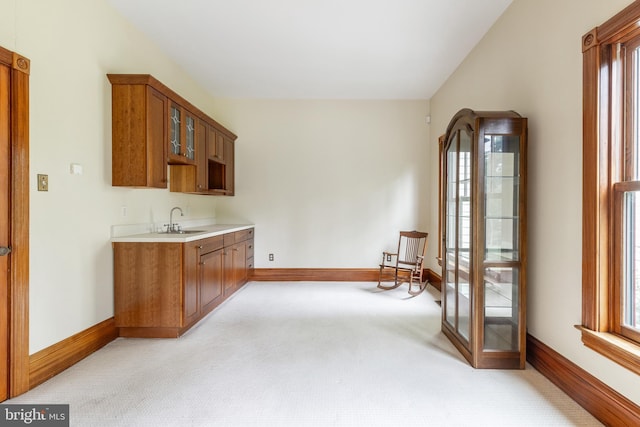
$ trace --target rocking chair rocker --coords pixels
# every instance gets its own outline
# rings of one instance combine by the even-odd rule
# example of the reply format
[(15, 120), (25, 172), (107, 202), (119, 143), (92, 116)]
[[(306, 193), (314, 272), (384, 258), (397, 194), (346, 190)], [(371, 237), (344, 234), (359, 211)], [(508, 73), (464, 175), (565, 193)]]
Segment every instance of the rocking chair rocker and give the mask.
[[(413, 231), (400, 231), (397, 253), (383, 252), (382, 261), (380, 265), (379, 279), (377, 287), (384, 290), (388, 290), (395, 289), (403, 283), (409, 282), (409, 295), (418, 295), (426, 288), (427, 284), (423, 279), (423, 263), (426, 250), (428, 233)], [(391, 281), (395, 283), (390, 286), (386, 286), (381, 283)], [(417, 286), (417, 290), (413, 290), (414, 281)]]

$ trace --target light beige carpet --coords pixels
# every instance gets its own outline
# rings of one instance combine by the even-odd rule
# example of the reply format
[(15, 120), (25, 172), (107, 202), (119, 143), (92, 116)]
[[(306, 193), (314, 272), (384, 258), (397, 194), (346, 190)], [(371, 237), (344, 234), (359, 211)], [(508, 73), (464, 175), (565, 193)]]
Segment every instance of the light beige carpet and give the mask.
[(5, 403), (70, 403), (71, 426), (471, 426), (600, 426), (594, 418), (529, 365), (523, 371), (473, 370), (440, 331), (439, 294), (431, 288), (417, 298), (408, 298), (405, 287), (383, 293), (371, 283), (250, 283), (180, 339), (118, 339), (71, 368), (26, 394)]

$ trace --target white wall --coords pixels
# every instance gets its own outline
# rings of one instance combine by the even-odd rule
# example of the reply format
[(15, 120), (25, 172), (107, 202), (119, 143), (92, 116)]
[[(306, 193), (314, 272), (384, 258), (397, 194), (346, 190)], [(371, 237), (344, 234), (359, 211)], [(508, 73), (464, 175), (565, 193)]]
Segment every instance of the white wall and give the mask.
[[(432, 203), (437, 202), (437, 137), (444, 132), (451, 116), (461, 108), (468, 107), (479, 110), (512, 109), (529, 118), (529, 135), (528, 216), (529, 220), (528, 311), (528, 332), (635, 402), (640, 404), (640, 378), (634, 374), (583, 346), (575, 325), (581, 323), (581, 294), (582, 114), (582, 67), (581, 36), (602, 23), (629, 4), (630, 0), (515, 0), (491, 30), (431, 100), (432, 117), (430, 157), (433, 172), (430, 177)], [(430, 230), (437, 230), (437, 217), (431, 217)]]
[[(239, 136), (236, 146), (236, 197), (218, 201), (218, 217), (244, 218), (256, 224), (255, 264), (257, 268), (376, 268), (382, 250), (395, 248), (400, 229), (423, 229), (428, 223), (426, 172), (429, 128), (425, 120), (429, 112), (427, 101), (219, 100), (215, 104), (216, 116), (222, 118)], [(268, 253), (275, 253), (275, 262), (268, 262)]]
[[(101, 0), (0, 0), (0, 44), (31, 59), (30, 92), (30, 188), (30, 354), (113, 316), (113, 283), (110, 227), (115, 224), (162, 222), (168, 219), (170, 207), (178, 205), (189, 209), (189, 219), (215, 216), (215, 198), (175, 194), (165, 190), (111, 188), (111, 89), (105, 73), (150, 73), (208, 113), (213, 99), (193, 82), (185, 71), (167, 59), (157, 47), (151, 44)], [(36, 192), (37, 173), (49, 174), (49, 192)], [(70, 175), (70, 163), (80, 163), (85, 171), (82, 176)], [(121, 215), (121, 206), (127, 206), (127, 217)]]

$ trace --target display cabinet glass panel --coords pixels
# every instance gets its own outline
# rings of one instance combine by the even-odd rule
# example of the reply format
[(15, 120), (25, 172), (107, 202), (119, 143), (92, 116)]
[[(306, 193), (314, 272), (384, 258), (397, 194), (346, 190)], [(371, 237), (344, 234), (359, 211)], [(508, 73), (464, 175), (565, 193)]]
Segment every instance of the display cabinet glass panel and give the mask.
[(457, 182), (457, 172), (459, 139), (457, 133), (451, 136), (452, 140), (446, 153), (447, 165), (447, 169), (452, 172), (447, 175), (447, 189), (445, 205), (445, 214), (446, 230), (445, 235), (447, 240), (446, 245), (444, 266), (445, 270), (444, 276), (446, 280), (444, 288), (446, 295), (444, 307), (444, 316), (450, 327), (457, 330), (457, 270), (458, 261), (457, 256), (457, 206), (457, 193), (458, 189)]

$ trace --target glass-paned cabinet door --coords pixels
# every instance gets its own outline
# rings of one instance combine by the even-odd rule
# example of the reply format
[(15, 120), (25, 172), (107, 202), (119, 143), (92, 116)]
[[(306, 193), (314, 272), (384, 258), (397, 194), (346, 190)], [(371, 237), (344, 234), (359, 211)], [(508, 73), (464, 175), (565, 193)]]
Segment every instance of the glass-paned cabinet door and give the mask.
[(471, 204), (472, 200), (471, 162), (472, 140), (471, 134), (464, 129), (455, 133), (446, 148), (445, 206), (444, 279), (445, 290), (444, 301), (444, 319), (465, 341), (469, 342), (471, 333), (471, 324), (470, 320), (471, 312), (472, 290), (470, 286), (469, 269), (471, 263), (472, 214)]
[(196, 137), (197, 120), (196, 116), (185, 109), (175, 102), (171, 102), (169, 106), (169, 147), (168, 151), (170, 164), (195, 164), (196, 160), (197, 135)]
[(181, 155), (182, 151), (182, 138), (181, 134), (182, 120), (182, 111), (180, 107), (175, 104), (171, 103), (170, 105), (169, 118), (170, 129), (169, 130), (169, 145), (170, 153), (174, 155)]
[(519, 269), (512, 263), (518, 261), (520, 256), (519, 249), (520, 224), (519, 211), (520, 189), (520, 137), (516, 135), (498, 135), (484, 134), (484, 256), (485, 266), (483, 278), (484, 286), (484, 349), (489, 350), (517, 350), (519, 346), (518, 332), (519, 328)]
[(185, 124), (186, 122), (185, 131), (185, 151), (184, 156), (191, 160), (195, 160), (195, 142), (196, 138), (195, 134), (196, 130), (196, 121), (195, 117), (188, 112), (185, 112)]
[(470, 318), (471, 314), (472, 290), (469, 274), (471, 270), (472, 256), (471, 240), (472, 236), (472, 198), (471, 161), (472, 141), (471, 134), (464, 128), (460, 133), (460, 147), (458, 155), (458, 254), (457, 276), (458, 278), (457, 293), (458, 325), (458, 331), (466, 340), (470, 340), (471, 328)]
[(445, 180), (446, 184), (445, 199), (445, 217), (444, 268), (444, 275), (443, 279), (445, 288), (444, 303), (444, 318), (451, 328), (456, 329), (457, 325), (456, 307), (457, 281), (457, 244), (458, 239), (457, 234), (457, 194), (458, 188), (457, 184), (458, 174), (457, 170), (458, 158), (458, 135), (457, 133), (452, 136), (445, 154), (446, 160), (446, 175)]
[(502, 261), (517, 260), (519, 256), (519, 211), (519, 197), (520, 185), (519, 166), (520, 162), (519, 155), (520, 140), (518, 136), (508, 135), (485, 135), (484, 141), (485, 199), (485, 261)]

